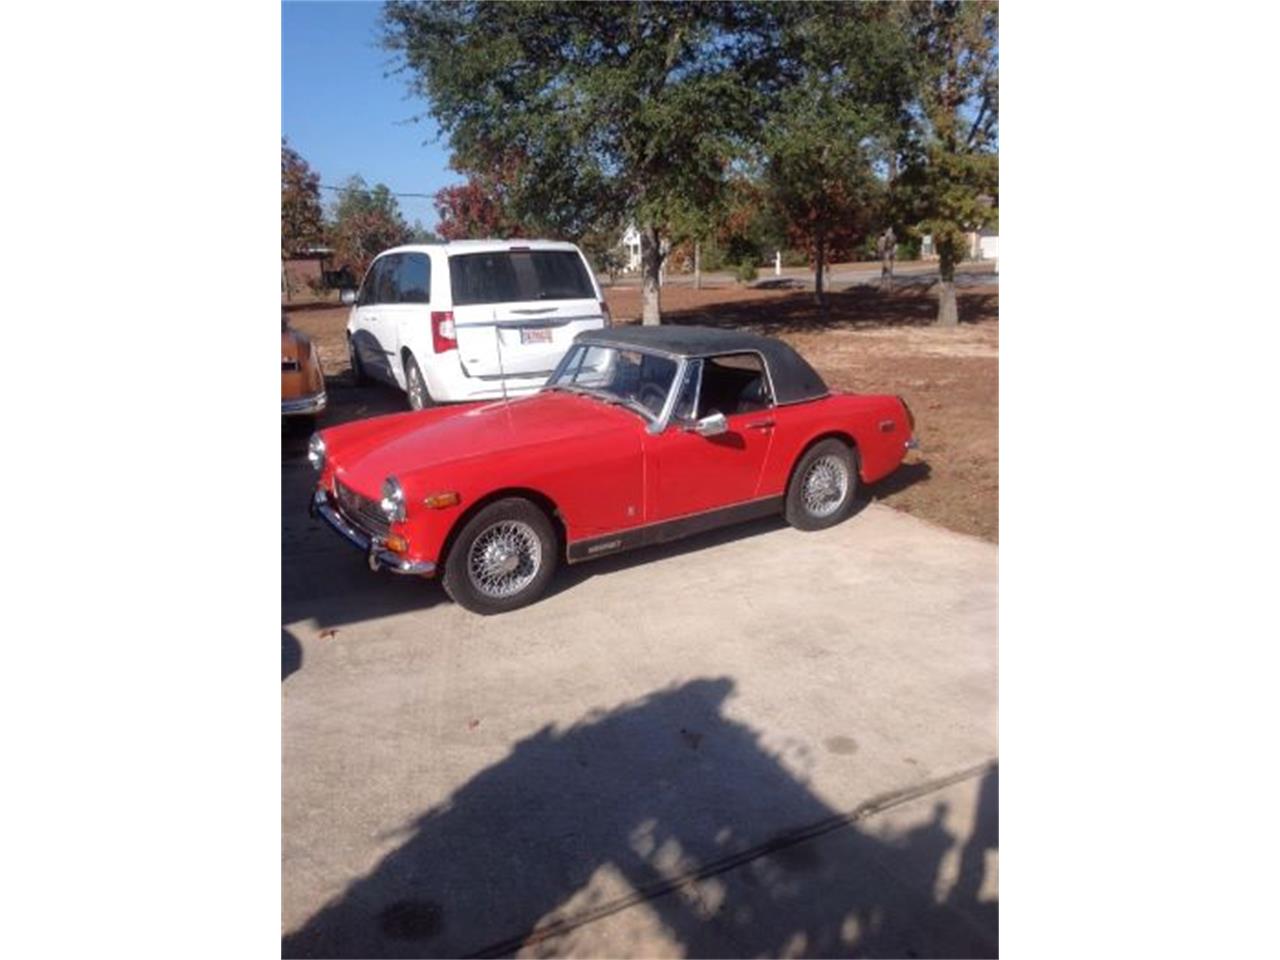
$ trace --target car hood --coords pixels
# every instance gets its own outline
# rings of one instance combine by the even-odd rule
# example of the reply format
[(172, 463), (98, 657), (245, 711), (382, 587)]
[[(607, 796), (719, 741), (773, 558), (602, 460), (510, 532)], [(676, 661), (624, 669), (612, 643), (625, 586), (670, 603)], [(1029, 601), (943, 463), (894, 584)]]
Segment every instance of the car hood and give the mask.
[(558, 392), (543, 392), (517, 399), (456, 408), (436, 408), (418, 413), (400, 414), (347, 425), (334, 430), (330, 458), (346, 485), (371, 496), (380, 491), (383, 480), (394, 473), (403, 483), (416, 472), (478, 457), (498, 457), (513, 450), (597, 435), (602, 441), (612, 433), (632, 433), (643, 427), (636, 413), (589, 398)]

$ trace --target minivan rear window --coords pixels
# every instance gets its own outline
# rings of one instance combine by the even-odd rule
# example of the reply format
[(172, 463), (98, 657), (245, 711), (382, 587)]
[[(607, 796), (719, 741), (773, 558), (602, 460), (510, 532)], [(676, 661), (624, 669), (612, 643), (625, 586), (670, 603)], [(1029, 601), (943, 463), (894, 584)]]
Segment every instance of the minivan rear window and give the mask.
[(595, 293), (589, 276), (578, 253), (571, 251), (496, 251), (452, 256), (449, 261), (453, 301), (455, 306), (538, 300), (595, 299)]

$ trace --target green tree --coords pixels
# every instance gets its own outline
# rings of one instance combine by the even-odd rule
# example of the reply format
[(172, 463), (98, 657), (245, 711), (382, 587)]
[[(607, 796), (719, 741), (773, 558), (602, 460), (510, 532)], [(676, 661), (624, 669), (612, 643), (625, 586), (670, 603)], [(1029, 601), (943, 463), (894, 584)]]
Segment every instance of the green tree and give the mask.
[(413, 234), (400, 212), (398, 202), (388, 187), (380, 183), (369, 188), (361, 176), (355, 175), (347, 180), (339, 194), (330, 231), (336, 259), (350, 268), (358, 275), (362, 275), (374, 257), (385, 249), (408, 242)]
[(394, 0), (384, 7), (385, 41), (406, 66), (413, 91), (429, 100), (430, 112), (448, 135), (456, 167), (465, 171), (511, 170), (509, 202), (518, 220), (541, 231), (577, 240), (603, 223), (636, 223), (642, 238), (644, 323), (660, 322), (659, 284), (662, 240), (691, 218), (689, 211), (710, 208), (721, 188), (730, 162), (759, 127), (761, 97), (775, 81), (765, 52), (773, 7), (719, 2), (602, 4), (561, 2), (497, 3), (411, 3)]
[(788, 81), (778, 97), (776, 114), (767, 125), (763, 143), (766, 178), (775, 201), (785, 214), (793, 243), (809, 250), (815, 273), (815, 297), (826, 311), (825, 272), (830, 256), (847, 256), (861, 243), (877, 218), (885, 187), (875, 168), (884, 144), (900, 129), (910, 93), (906, 69), (910, 53), (900, 20), (888, 5), (795, 3), (783, 10), (780, 31), (781, 62), (789, 66)]
[(914, 2), (902, 12), (915, 49), (916, 108), (903, 142), (903, 173), (895, 184), (895, 199), (904, 219), (916, 223), (920, 232), (931, 234), (940, 262), (938, 325), (953, 326), (958, 322), (954, 277), (955, 266), (967, 254), (967, 232), (995, 223), (998, 213), (998, 8), (995, 2), (948, 2)]

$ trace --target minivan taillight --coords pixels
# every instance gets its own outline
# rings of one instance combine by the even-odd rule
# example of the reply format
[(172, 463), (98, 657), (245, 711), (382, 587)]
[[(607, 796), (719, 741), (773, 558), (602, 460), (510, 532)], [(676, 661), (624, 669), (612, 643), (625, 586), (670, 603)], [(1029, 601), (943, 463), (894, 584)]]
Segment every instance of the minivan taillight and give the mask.
[(600, 310), (604, 320), (604, 326), (608, 327), (612, 325), (612, 321), (611, 312), (607, 302), (603, 299), (599, 301)]
[(435, 354), (457, 349), (456, 331), (452, 311), (432, 311), (430, 315), (433, 347)]

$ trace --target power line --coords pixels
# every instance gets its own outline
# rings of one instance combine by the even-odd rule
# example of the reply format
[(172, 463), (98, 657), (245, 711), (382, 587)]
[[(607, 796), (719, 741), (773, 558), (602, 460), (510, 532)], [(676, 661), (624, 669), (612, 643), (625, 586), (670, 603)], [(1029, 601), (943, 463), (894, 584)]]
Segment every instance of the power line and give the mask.
[[(428, 199), (434, 199), (435, 194), (407, 193), (403, 193), (388, 191), (391, 196)], [(340, 192), (349, 192), (355, 188), (344, 186), (336, 186), (320, 184), (319, 188)], [(371, 193), (373, 189), (365, 187), (364, 192)]]

